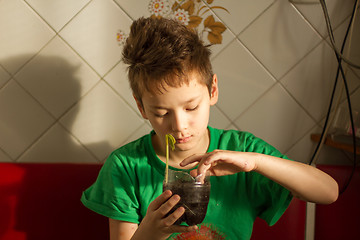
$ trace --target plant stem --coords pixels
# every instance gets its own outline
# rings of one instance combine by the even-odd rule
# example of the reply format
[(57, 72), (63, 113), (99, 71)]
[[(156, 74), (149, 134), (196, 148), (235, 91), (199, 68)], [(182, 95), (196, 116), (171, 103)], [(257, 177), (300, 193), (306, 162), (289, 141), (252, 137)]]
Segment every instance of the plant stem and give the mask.
[(166, 137), (166, 162), (165, 177), (165, 184), (169, 183), (168, 182), (168, 171), (169, 155), (169, 144), (168, 137)]

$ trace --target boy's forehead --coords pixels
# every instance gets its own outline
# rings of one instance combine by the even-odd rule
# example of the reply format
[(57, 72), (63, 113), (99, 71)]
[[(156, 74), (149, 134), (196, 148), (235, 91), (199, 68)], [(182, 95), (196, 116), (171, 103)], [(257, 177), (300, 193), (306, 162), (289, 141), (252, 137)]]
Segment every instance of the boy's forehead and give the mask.
[(169, 101), (173, 99), (182, 100), (185, 102), (188, 102), (202, 96), (203, 94), (207, 94), (207, 87), (204, 83), (200, 82), (196, 79), (189, 79), (189, 83), (184, 83), (177, 87), (174, 87), (166, 85), (157, 91), (152, 92), (150, 91), (145, 91), (143, 94), (142, 99), (144, 103), (147, 102), (152, 105), (162, 104), (164, 101)]
[(154, 95), (161, 95), (165, 94), (170, 91), (182, 88), (193, 87), (200, 85), (206, 86), (200, 75), (196, 73), (189, 73), (188, 75), (183, 77), (179, 77), (176, 79), (174, 79), (174, 84), (167, 84), (165, 80), (160, 81), (156, 84), (153, 85), (149, 87), (148, 91), (144, 90), (143, 94), (149, 93), (147, 94)]

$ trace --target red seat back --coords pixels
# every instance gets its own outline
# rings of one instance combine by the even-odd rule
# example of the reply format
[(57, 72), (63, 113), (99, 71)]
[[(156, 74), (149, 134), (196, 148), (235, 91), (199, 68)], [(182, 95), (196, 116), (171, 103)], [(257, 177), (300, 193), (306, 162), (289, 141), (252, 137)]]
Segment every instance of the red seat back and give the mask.
[(95, 181), (101, 165), (97, 164), (24, 164), (0, 163), (0, 240), (58, 240), (85, 239), (89, 240), (108, 239), (108, 222), (107, 218), (90, 211), (81, 204), (80, 199), (82, 192)]
[[(352, 179), (349, 185), (343, 194), (340, 195), (335, 203), (328, 205), (316, 205), (315, 222), (315, 239), (318, 240), (341, 239), (360, 239), (360, 167), (357, 167)], [(352, 170), (352, 166), (342, 166), (318, 165), (317, 167), (332, 176), (338, 183), (341, 190), (348, 179), (348, 178)]]
[(306, 209), (306, 202), (293, 198), (293, 199), (288, 208), (283, 215), (276, 224), (270, 227), (263, 219), (257, 218), (254, 224), (253, 232), (251, 240), (259, 240), (270, 239), (279, 240), (277, 239), (286, 240), (305, 240)]

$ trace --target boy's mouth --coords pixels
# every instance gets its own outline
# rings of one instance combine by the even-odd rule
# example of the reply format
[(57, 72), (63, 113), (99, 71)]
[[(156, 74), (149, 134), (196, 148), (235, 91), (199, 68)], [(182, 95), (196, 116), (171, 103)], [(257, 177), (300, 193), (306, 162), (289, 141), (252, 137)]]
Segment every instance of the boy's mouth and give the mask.
[(176, 139), (176, 143), (185, 143), (189, 141), (190, 141), (191, 137), (190, 135), (189, 137), (177, 138)]

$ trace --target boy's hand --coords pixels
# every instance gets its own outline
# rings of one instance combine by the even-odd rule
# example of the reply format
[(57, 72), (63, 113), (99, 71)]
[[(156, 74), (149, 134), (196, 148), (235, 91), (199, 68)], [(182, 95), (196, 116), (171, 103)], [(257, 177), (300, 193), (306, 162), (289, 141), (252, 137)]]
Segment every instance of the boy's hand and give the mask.
[(251, 153), (238, 152), (234, 151), (220, 150), (215, 150), (211, 152), (203, 154), (196, 154), (189, 157), (183, 160), (179, 165), (183, 167), (194, 162), (198, 162), (198, 168), (191, 171), (190, 174), (195, 177), (201, 174), (206, 175), (207, 172), (212, 176), (218, 176), (229, 175), (234, 174), (238, 172), (248, 172), (253, 170), (256, 168), (255, 159), (255, 154)]
[(167, 190), (154, 200), (150, 204), (147, 211), (146, 215), (139, 226), (132, 239), (167, 239), (172, 233), (179, 232), (189, 232), (197, 230), (199, 228), (196, 226), (186, 226), (172, 225), (184, 214), (185, 210), (183, 207), (180, 207), (171, 214), (166, 216), (175, 205), (180, 201), (180, 197), (177, 195), (172, 195), (172, 191)]
[(283, 186), (291, 192), (293, 196), (305, 201), (323, 204), (329, 204), (335, 202), (338, 196), (338, 184), (332, 177), (316, 168), (306, 164), (277, 157), (253, 152), (241, 152), (221, 150), (216, 150), (209, 153), (193, 155), (183, 160), (179, 165), (183, 167), (192, 163), (198, 163), (198, 168), (190, 172), (194, 178), (200, 176), (200, 180), (209, 173), (209, 175), (220, 176), (234, 174), (238, 172), (246, 172), (255, 171)]

